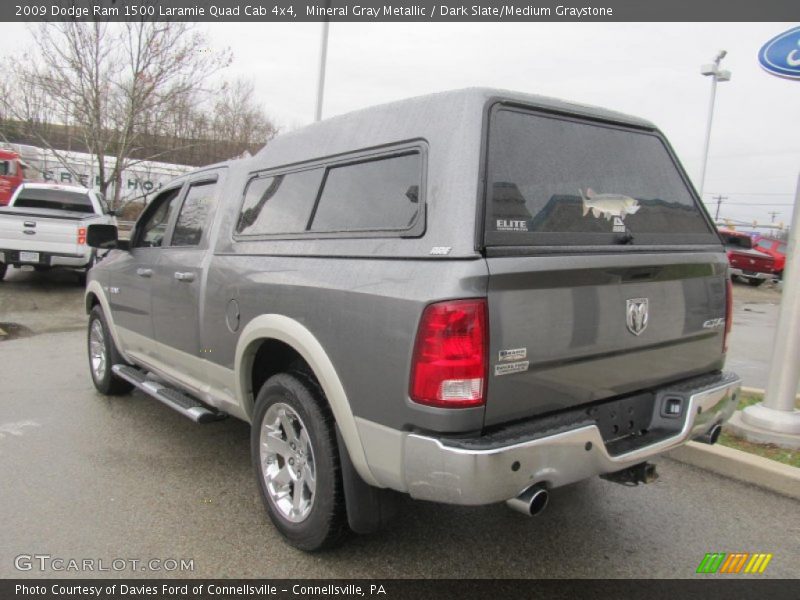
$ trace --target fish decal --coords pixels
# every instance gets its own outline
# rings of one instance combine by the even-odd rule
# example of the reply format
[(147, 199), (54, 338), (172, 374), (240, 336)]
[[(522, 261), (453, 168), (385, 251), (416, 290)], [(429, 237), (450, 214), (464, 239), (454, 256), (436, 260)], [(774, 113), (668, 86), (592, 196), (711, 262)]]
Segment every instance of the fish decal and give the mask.
[(579, 189), (583, 207), (582, 213), (584, 217), (591, 211), (592, 215), (596, 218), (603, 216), (608, 220), (615, 218), (624, 219), (626, 215), (634, 214), (639, 210), (640, 206), (638, 200), (621, 194), (612, 194), (606, 193), (598, 194), (588, 187), (584, 195), (583, 189)]

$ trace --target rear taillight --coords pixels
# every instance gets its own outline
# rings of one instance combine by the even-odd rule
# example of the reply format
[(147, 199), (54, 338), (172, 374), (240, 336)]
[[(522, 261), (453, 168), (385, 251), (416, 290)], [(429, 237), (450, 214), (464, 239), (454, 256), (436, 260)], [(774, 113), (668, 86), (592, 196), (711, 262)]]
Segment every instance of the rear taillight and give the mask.
[(430, 305), (423, 312), (416, 338), (411, 370), (410, 397), (414, 402), (437, 407), (459, 408), (483, 405), (485, 400), (488, 342), (487, 304), (485, 298), (442, 302)]
[(85, 227), (82, 227), (77, 229), (77, 241), (78, 245), (85, 245), (86, 243), (86, 233), (87, 231)]
[(733, 290), (732, 282), (729, 276), (727, 280), (726, 290), (725, 323), (725, 327), (723, 341), (723, 352), (726, 353), (728, 348), (728, 339), (732, 327), (733, 315), (733, 306), (732, 302)]

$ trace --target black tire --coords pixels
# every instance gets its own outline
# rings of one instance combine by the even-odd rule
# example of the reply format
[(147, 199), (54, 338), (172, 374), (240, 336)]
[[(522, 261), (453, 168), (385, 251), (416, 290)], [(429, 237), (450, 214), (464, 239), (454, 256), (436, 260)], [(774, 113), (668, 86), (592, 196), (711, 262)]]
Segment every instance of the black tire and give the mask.
[(761, 286), (764, 282), (764, 280), (760, 279), (748, 279), (747, 281), (748, 285), (752, 286), (753, 287), (757, 287)]
[[(101, 306), (97, 305), (91, 310), (87, 332), (87, 350), (90, 375), (96, 389), (104, 395), (122, 395), (128, 393), (133, 389), (133, 385), (113, 374), (111, 367), (116, 364), (126, 364), (125, 360), (119, 352), (116, 347), (106, 322)], [(93, 328), (97, 322), (102, 332), (102, 350), (105, 354), (105, 367), (101, 376), (93, 366), (92, 344), (93, 340)]]
[(7, 264), (3, 263), (0, 263), (0, 280), (1, 282), (4, 278), (6, 274), (7, 268)]
[[(332, 547), (340, 543), (348, 532), (346, 510), (334, 420), (323, 394), (317, 383), (310, 377), (300, 373), (274, 375), (261, 388), (256, 399), (251, 436), (251, 456), (262, 499), (272, 522), (288, 543), (299, 549), (310, 552)], [(308, 514), (298, 522), (294, 522), (284, 515), (267, 489), (266, 465), (262, 466), (261, 437), (268, 411), (272, 414), (289, 406), (300, 419), (292, 421), (295, 431), (306, 431), (315, 473), (315, 489)], [(284, 484), (291, 487), (291, 497), (295, 494), (298, 481)], [(281, 465), (280, 459), (274, 457), (276, 468)], [(281, 471), (289, 468), (284, 461)], [(300, 482), (302, 492), (306, 491)]]

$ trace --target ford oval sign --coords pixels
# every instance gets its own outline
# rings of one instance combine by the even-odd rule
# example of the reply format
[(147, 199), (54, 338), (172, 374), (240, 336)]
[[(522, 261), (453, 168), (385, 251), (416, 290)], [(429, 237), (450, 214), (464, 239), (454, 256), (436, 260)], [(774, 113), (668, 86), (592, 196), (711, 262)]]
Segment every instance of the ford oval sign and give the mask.
[(780, 34), (772, 39), (763, 46), (759, 52), (759, 61), (762, 67), (771, 74), (792, 79), (800, 79), (800, 26)]

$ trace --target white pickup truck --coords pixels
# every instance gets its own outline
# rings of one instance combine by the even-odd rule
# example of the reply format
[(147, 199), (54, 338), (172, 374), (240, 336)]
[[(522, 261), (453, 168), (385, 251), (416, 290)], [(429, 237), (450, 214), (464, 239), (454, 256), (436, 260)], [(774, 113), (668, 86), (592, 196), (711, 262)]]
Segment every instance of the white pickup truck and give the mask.
[(16, 191), (7, 206), (0, 208), (0, 281), (4, 277), (9, 266), (27, 269), (46, 270), (53, 268), (63, 268), (77, 271), (81, 282), (85, 281), (86, 274), (96, 261), (96, 251), (86, 244), (86, 231), (89, 224), (115, 224), (115, 219), (102, 196), (91, 189), (47, 183), (23, 183)]

